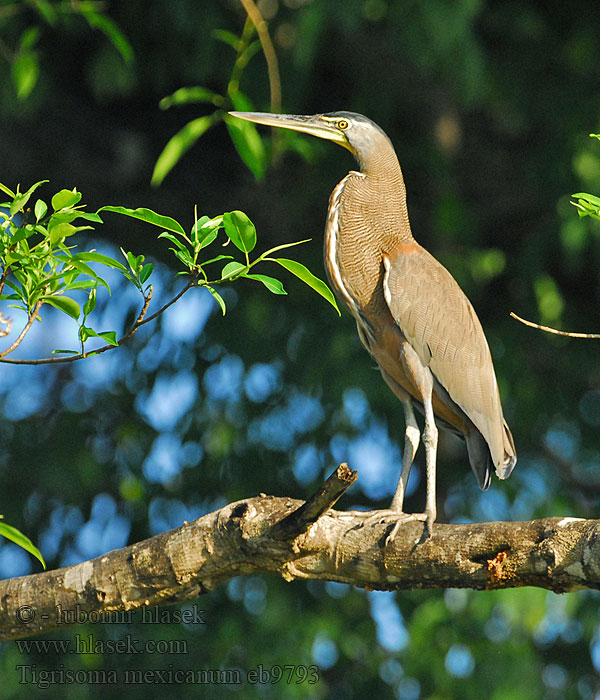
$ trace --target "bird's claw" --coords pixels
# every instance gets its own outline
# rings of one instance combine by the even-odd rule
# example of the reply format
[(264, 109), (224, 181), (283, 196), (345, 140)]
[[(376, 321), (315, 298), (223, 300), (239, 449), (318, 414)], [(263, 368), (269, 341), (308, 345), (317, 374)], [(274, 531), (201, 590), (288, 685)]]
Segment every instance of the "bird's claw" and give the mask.
[(388, 546), (394, 539), (404, 523), (412, 521), (420, 521), (425, 523), (425, 527), (421, 538), (418, 542), (425, 542), (431, 535), (431, 524), (430, 526), (428, 515), (424, 513), (406, 514), (402, 513), (396, 521), (387, 535), (385, 539), (385, 546)]
[(421, 541), (427, 540), (431, 533), (431, 527), (429, 523), (428, 513), (405, 513), (389, 509), (371, 512), (363, 522), (363, 526), (373, 524), (378, 524), (393, 521), (392, 527), (385, 539), (385, 546), (388, 546), (398, 533), (402, 525), (409, 522), (416, 521), (427, 522)]

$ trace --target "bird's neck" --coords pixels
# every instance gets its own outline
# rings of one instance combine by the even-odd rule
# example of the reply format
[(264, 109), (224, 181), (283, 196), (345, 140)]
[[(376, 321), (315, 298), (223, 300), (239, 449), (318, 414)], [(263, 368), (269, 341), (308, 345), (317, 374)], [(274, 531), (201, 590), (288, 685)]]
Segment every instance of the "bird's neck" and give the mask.
[(354, 315), (359, 311), (384, 302), (382, 289), (383, 267), (383, 256), (390, 253), (402, 242), (413, 240), (406, 205), (406, 194), (402, 173), (393, 149), (389, 158), (360, 164), (364, 167), (361, 172), (352, 171), (337, 185), (330, 198), (325, 240), (325, 262), (330, 282), (335, 290)]

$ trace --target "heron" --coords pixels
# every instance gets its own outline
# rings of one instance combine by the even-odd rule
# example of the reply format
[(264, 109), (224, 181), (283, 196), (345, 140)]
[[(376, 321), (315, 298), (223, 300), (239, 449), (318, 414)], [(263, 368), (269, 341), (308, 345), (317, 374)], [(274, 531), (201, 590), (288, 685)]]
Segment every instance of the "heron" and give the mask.
[[(339, 144), (351, 152), (361, 168), (349, 172), (334, 189), (330, 197), (325, 229), (324, 262), (330, 285), (355, 319), (360, 341), (374, 359), (386, 383), (402, 404), (405, 418), (405, 434), (400, 477), (390, 508), (384, 511), (393, 517), (394, 525), (388, 539), (396, 534), (401, 523), (411, 520), (425, 521), (424, 539), (430, 538), (436, 515), (436, 467), (438, 425), (465, 439), (469, 462), (482, 491), (489, 488), (493, 471), (501, 480), (509, 477), (516, 463), (516, 452), (511, 432), (505, 420), (491, 354), (482, 326), (470, 301), (447, 269), (413, 238), (409, 220), (404, 179), (394, 147), (385, 132), (369, 118), (353, 112), (342, 111), (312, 115), (296, 115), (233, 111), (232, 115), (255, 123), (303, 132)], [(415, 406), (424, 416), (423, 440), (426, 471), (426, 504), (424, 513), (405, 513), (403, 507), (408, 479), (421, 436), (415, 416)]]

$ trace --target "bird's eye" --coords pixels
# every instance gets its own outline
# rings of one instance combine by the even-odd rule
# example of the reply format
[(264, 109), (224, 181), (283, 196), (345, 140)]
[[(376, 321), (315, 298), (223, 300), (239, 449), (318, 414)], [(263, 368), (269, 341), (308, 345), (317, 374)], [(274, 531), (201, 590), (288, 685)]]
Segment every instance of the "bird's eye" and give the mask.
[(342, 120), (344, 119), (337, 121), (337, 127), (342, 130), (346, 130), (349, 126), (349, 122), (346, 120)]

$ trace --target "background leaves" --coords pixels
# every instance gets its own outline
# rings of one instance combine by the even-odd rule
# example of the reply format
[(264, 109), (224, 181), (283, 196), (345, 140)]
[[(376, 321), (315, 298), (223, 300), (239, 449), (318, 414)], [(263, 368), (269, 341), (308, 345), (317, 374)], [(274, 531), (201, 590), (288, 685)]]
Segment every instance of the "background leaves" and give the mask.
[[(600, 195), (598, 125), (600, 6), (587, 0), (574, 9), (566, 3), (380, 2), (314, 0), (300, 4), (279, 3), (266, 20), (278, 53), (286, 112), (304, 114), (351, 108), (374, 119), (393, 140), (404, 172), (413, 235), (450, 269), (474, 304), (490, 342), (508, 421), (515, 436), (520, 461), (510, 479), (479, 493), (459, 442), (440, 436), (438, 508), (441, 520), (522, 519), (550, 515), (597, 517), (600, 477), (598, 352), (592, 342), (551, 337), (512, 320), (509, 310), (538, 322), (549, 312), (559, 328), (598, 331), (600, 239), (596, 220), (579, 216), (571, 193)], [(360, 346), (349, 314), (338, 318), (290, 273), (285, 300), (267, 292), (259, 280), (188, 296), (169, 309), (154, 333), (141, 328), (130, 345), (69, 369), (1, 368), (0, 474), (6, 520), (32, 537), (51, 567), (71, 563), (177, 525), (232, 500), (261, 492), (303, 498), (335, 463), (346, 459), (361, 477), (340, 508), (388, 506), (400, 463), (403, 412)], [(183, 3), (127, 1), (104, 8), (126, 37), (136, 57), (129, 65), (102, 31), (89, 32), (87, 20), (76, 14), (50, 22), (31, 6), (0, 18), (2, 85), (14, 86), (12, 61), (25, 31), (41, 28), (34, 46), (40, 69), (28, 98), (18, 99), (16, 86), (0, 92), (2, 182), (24, 186), (46, 176), (54, 189), (80, 189), (93, 212), (105, 202), (136, 203), (174, 215), (192, 242), (213, 237), (215, 278), (238, 250), (217, 227), (196, 228), (191, 201), (208, 217), (238, 209), (247, 212), (260, 234), (259, 251), (301, 239), (314, 239), (297, 251), (299, 262), (323, 277), (321, 239), (329, 194), (354, 163), (345, 151), (301, 135), (285, 135), (273, 167), (256, 183), (220, 122), (202, 134), (155, 190), (148, 189), (155, 163), (169, 140), (189, 122), (229, 108), (227, 101), (250, 96), (255, 109), (270, 109), (264, 58), (257, 52), (234, 84), (230, 83), (246, 18), (241, 7), (220, 2)], [(160, 669), (201, 659), (207, 668), (256, 668), (258, 664), (317, 663), (322, 677), (316, 686), (260, 686), (260, 693), (320, 697), (591, 699), (597, 695), (600, 652), (597, 594), (560, 596), (535, 589), (471, 594), (465, 591), (370, 594), (330, 584), (286, 584), (278, 579), (248, 576), (199, 599), (208, 623), (189, 630), (177, 624), (90, 627), (95, 638), (185, 639), (189, 644), (186, 660), (166, 655), (127, 657), (25, 654), (8, 645), (0, 657), (5, 698), (30, 697), (32, 688), (19, 685), (15, 665), (35, 662), (38, 669), (127, 668)], [(90, 247), (120, 261), (119, 245), (156, 261), (152, 282), (175, 294), (172, 241), (150, 235), (147, 223), (116, 215)], [(109, 284), (121, 310), (113, 328), (136, 317), (140, 294), (117, 275)], [(2, 575), (33, 570), (37, 563), (8, 544), (0, 549)], [(178, 102), (165, 111), (156, 107), (165, 96), (199, 85), (224, 100)], [(417, 512), (423, 505), (423, 477), (417, 467), (406, 507)], [(83, 692), (81, 686), (54, 686), (44, 691), (48, 698)], [(51, 333), (34, 323), (32, 342), (43, 347)], [(155, 686), (128, 689), (131, 697), (152, 695)], [(239, 697), (256, 697), (257, 687), (237, 688)], [(100, 293), (94, 313), (104, 318), (104, 298)], [(72, 642), (74, 630), (56, 633)], [(219, 298), (229, 312), (223, 323)], [(37, 191), (26, 205), (36, 208)]]

